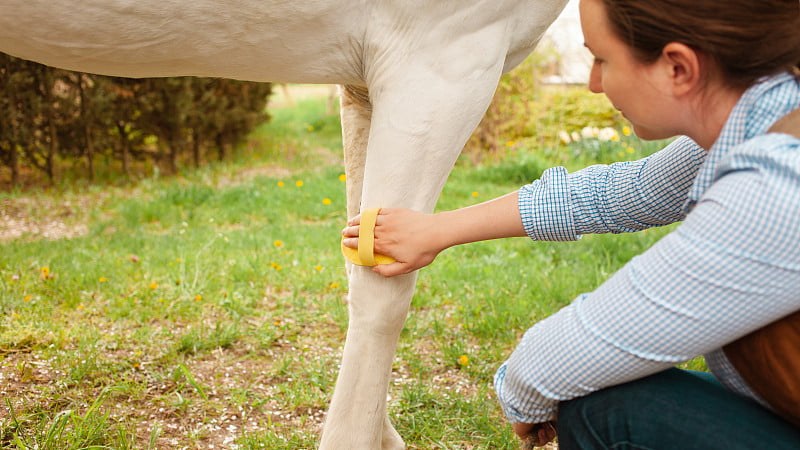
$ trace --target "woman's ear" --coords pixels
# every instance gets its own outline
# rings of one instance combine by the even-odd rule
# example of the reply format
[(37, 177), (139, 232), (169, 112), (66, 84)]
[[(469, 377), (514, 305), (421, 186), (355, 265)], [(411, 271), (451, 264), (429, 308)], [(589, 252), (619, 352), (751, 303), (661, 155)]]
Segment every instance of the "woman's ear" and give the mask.
[(703, 67), (702, 55), (687, 45), (675, 42), (671, 42), (664, 46), (659, 61), (666, 77), (666, 80), (674, 95), (680, 96), (693, 91), (702, 84), (704, 77), (701, 71)]

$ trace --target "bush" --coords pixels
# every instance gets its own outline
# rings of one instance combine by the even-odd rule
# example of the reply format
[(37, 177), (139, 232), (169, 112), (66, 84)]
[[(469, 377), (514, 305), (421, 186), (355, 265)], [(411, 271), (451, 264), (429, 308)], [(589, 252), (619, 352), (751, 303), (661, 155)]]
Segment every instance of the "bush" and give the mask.
[(578, 132), (587, 126), (620, 128), (627, 122), (613, 107), (604, 95), (592, 94), (585, 86), (547, 85), (540, 82), (554, 65), (555, 55), (543, 50), (534, 53), (518, 67), (501, 78), (493, 100), (485, 116), (466, 146), (466, 152), (472, 159), (499, 158), (510, 148), (519, 149), (517, 143), (524, 141), (526, 146), (536, 151), (564, 146), (559, 137), (560, 132)]
[(101, 159), (127, 176), (131, 175), (132, 165), (138, 162), (167, 173), (176, 173), (180, 164), (188, 162), (198, 167), (205, 158), (223, 159), (230, 153), (230, 149), (244, 139), (255, 126), (268, 118), (265, 111), (271, 84), (219, 79), (187, 77), (140, 79), (109, 77), (62, 70), (19, 59), (0, 53), (0, 167), (6, 166), (8, 175), (0, 179), (14, 185), (20, 184), (22, 173), (40, 172), (53, 184), (57, 179), (57, 168), (84, 166), (87, 179), (94, 180), (97, 159)]

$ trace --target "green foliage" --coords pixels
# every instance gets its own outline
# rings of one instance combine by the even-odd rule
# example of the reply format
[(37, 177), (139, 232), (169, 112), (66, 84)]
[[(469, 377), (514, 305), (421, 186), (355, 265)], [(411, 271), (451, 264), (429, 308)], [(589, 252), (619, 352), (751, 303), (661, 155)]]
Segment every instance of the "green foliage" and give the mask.
[(552, 57), (545, 52), (536, 52), (516, 68), (502, 77), (491, 105), (466, 147), (467, 152), (475, 159), (480, 160), (487, 158), (491, 160), (502, 159), (508, 148), (518, 148), (517, 141), (525, 141), (525, 146), (535, 152), (560, 145), (559, 132), (565, 131), (569, 133), (579, 131), (588, 125), (603, 127), (621, 128), (626, 122), (603, 95), (592, 94), (583, 86), (544, 85), (540, 81), (552, 63)]
[(254, 127), (267, 119), (265, 107), (272, 86), (268, 83), (254, 83), (231, 80), (185, 77), (150, 79), (130, 79), (100, 76), (57, 69), (0, 54), (0, 168), (6, 167), (6, 174), (0, 173), (0, 183), (12, 186), (36, 180), (34, 170), (44, 175), (52, 185), (61, 178), (82, 177), (93, 181), (102, 165), (108, 178), (118, 178), (120, 172), (128, 178), (138, 171), (162, 171), (173, 175), (181, 165), (188, 163), (198, 167), (207, 159), (226, 159), (233, 147), (239, 145)]

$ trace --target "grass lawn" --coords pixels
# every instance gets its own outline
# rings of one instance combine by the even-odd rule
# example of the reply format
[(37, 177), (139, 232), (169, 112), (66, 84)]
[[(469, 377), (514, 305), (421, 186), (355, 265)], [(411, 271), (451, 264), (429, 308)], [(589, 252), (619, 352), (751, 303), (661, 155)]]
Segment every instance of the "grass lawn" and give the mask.
[[(347, 324), (345, 297), (347, 283), (337, 241), (346, 218), (338, 118), (325, 113), (325, 99), (301, 100), (296, 108), (272, 110), (273, 121), (254, 132), (237, 162), (198, 170), (171, 179), (148, 179), (127, 186), (91, 186), (57, 191), (1, 194), (0, 264), (0, 448), (110, 448), (255, 448), (284, 449), (315, 448), (335, 378)], [(450, 448), (481, 449), (517, 448), (517, 441), (502, 417), (491, 386), (492, 375), (527, 328), (572, 300), (577, 294), (591, 290), (634, 255), (641, 252), (666, 233), (669, 228), (622, 236), (588, 236), (576, 243), (540, 243), (516, 239), (468, 245), (446, 251), (420, 274), (417, 292), (398, 349), (391, 382), (390, 415), (410, 449)], [(549, 163), (521, 151), (513, 158), (484, 167), (457, 166), (446, 186), (438, 208), (453, 208), (483, 201), (516, 189)]]

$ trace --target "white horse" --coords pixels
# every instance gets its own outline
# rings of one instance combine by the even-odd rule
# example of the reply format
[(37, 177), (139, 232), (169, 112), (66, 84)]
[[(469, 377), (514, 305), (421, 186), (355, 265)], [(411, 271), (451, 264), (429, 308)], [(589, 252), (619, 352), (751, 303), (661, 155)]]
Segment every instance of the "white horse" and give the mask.
[[(201, 76), (257, 81), (342, 84), (341, 105), (349, 217), (368, 207), (404, 207), (431, 212), (455, 160), (488, 107), (501, 74), (511, 70), (527, 56), (568, 0), (40, 0), (2, 0), (0, 7), (0, 51), (51, 66), (99, 74), (130, 77)], [(349, 324), (340, 370), (321, 439), (321, 449), (403, 449), (404, 443), (387, 418), (386, 399), (395, 347), (408, 312), (417, 274), (386, 279), (362, 267), (349, 266)]]

